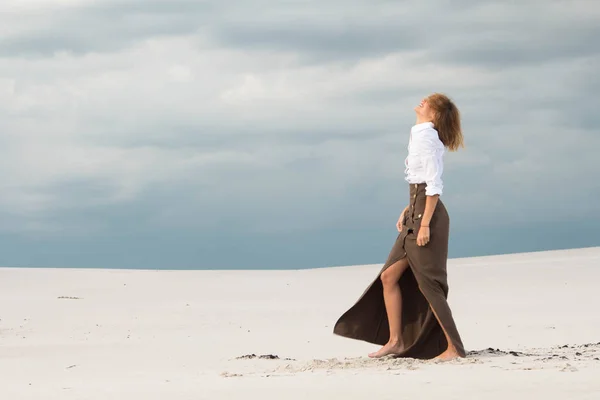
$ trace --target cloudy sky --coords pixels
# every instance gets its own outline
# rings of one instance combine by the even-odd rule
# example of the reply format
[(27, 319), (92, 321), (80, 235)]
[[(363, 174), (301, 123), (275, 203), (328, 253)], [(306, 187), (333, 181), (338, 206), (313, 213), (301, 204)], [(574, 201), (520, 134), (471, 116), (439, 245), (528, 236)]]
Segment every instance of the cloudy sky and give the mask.
[(451, 96), (462, 111), (466, 149), (446, 155), (444, 201), (451, 215), (451, 257), (600, 245), (600, 72), (600, 4), (595, 0), (452, 1), (318, 0), (2, 0), (0, 10), (0, 265), (129, 268), (297, 268), (384, 262), (396, 236), (395, 223), (409, 196), (402, 171), (409, 131), (415, 120), (413, 106), (434, 90)]

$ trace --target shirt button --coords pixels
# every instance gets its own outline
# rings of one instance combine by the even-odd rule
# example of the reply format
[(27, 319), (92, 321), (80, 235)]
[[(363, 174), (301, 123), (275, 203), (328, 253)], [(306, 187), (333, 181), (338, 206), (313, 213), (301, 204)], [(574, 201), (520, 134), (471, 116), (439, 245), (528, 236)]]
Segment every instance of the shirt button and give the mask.
[(418, 218), (421, 218), (422, 216), (422, 214), (420, 214), (419, 213)]

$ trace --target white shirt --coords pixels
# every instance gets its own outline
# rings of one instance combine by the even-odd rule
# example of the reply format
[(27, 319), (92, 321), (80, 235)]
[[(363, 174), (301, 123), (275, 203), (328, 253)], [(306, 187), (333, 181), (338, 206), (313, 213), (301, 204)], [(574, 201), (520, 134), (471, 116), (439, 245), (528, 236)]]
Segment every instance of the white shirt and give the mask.
[(408, 155), (405, 161), (405, 180), (411, 184), (426, 183), (426, 195), (441, 195), (443, 190), (443, 183), (441, 178), (443, 171), (443, 156), (445, 152), (445, 147), (439, 138), (438, 133), (432, 122), (425, 122), (413, 126), (411, 130), (408, 148)]

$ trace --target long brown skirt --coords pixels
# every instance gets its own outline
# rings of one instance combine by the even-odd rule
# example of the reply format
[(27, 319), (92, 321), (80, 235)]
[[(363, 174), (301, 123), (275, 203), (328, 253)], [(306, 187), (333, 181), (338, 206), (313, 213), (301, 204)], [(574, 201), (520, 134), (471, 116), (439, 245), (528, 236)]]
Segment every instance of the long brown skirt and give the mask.
[(444, 333), (432, 310), (438, 315), (452, 342), (461, 356), (465, 356), (465, 351), (448, 303), (447, 263), (449, 228), (449, 217), (445, 207), (439, 198), (430, 223), (430, 242), (424, 246), (417, 246), (416, 241), (425, 207), (425, 184), (411, 184), (409, 208), (405, 214), (402, 229), (383, 267), (376, 278), (352, 307), (341, 316), (334, 326), (334, 334), (383, 346), (389, 341), (389, 324), (384, 303), (382, 283), (380, 279), (381, 273), (406, 256), (410, 267), (403, 274), (399, 281), (402, 298), (402, 321), (401, 332), (405, 349), (398, 357), (425, 359), (433, 358), (445, 351), (448, 346)]

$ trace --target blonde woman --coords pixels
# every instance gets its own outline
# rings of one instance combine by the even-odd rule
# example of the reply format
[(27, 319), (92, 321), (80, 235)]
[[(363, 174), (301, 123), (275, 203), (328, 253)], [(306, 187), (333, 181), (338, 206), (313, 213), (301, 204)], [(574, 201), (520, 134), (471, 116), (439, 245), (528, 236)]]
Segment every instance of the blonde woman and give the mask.
[(408, 155), (405, 161), (405, 178), (409, 185), (409, 203), (401, 213), (396, 225), (399, 233), (386, 262), (379, 274), (355, 304), (335, 323), (334, 334), (364, 341), (384, 346), (368, 356), (374, 358), (389, 356), (447, 360), (466, 356), (463, 345), (447, 301), (448, 291), (446, 266), (447, 262), (449, 231), (449, 214), (439, 197), (442, 193), (443, 155), (446, 149), (456, 152), (463, 144), (459, 109), (446, 95), (435, 93), (426, 98), (414, 109), (416, 113), (416, 123), (411, 129), (408, 148)]

